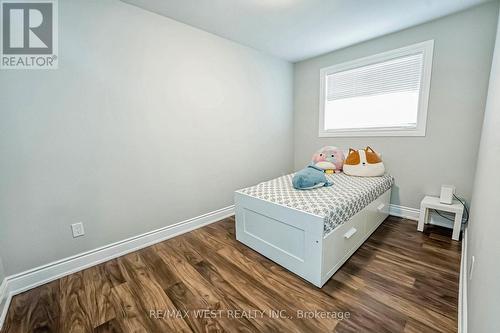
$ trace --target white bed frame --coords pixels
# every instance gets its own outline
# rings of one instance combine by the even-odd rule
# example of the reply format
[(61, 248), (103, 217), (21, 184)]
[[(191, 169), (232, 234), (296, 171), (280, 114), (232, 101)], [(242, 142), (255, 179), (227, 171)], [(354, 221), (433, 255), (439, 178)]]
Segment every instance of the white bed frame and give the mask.
[(324, 235), (324, 221), (322, 217), (236, 192), (235, 196), (236, 218), (236, 238), (241, 242), (315, 285), (321, 288), (342, 265), (364, 242), (388, 216), (389, 205), (391, 190), (389, 189), (342, 225), (336, 228), (328, 234)]

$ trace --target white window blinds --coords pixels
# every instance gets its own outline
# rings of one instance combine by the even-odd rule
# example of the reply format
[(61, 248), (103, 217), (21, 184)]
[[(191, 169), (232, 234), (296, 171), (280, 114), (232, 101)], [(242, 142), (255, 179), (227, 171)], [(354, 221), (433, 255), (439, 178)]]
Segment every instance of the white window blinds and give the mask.
[(424, 53), (419, 53), (390, 60), (334, 73), (327, 75), (327, 101), (332, 101), (349, 98), (407, 92), (419, 92), (421, 84), (422, 69), (424, 57)]
[(367, 136), (425, 136), (426, 128), (427, 110), (432, 69), (432, 58), (434, 41), (430, 40), (419, 43), (326, 67), (320, 70), (319, 137)]

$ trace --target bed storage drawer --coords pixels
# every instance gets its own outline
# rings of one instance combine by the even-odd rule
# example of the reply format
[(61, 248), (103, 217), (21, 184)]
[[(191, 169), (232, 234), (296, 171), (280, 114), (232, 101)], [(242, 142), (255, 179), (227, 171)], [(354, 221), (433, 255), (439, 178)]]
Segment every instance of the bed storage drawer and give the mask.
[[(388, 215), (388, 211), (391, 191), (388, 190), (342, 225), (334, 230), (330, 234), (326, 235), (323, 241), (323, 258), (322, 273), (325, 279), (329, 278), (357, 249), (377, 228), (385, 219)], [(353, 229), (357, 229), (355, 233), (351, 235)]]
[[(334, 230), (324, 238), (323, 268), (326, 270), (330, 269), (334, 263), (339, 262), (343, 257), (347, 256), (350, 250), (358, 246), (363, 240), (366, 234), (366, 211), (361, 211), (354, 216), (348, 221)], [(322, 273), (327, 273), (327, 270)]]
[(366, 211), (366, 218), (365, 216), (366, 224), (366, 230), (368, 234), (371, 234), (385, 219), (389, 214), (389, 207), (390, 197), (391, 191), (387, 191), (374, 201), (367, 206), (364, 210)]

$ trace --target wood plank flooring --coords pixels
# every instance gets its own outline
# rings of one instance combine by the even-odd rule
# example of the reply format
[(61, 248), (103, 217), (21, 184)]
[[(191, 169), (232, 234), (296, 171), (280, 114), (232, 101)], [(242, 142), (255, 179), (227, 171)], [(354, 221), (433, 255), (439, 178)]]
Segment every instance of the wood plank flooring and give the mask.
[(234, 218), (230, 218), (60, 279), (19, 295), (13, 298), (2, 333), (47, 332), (225, 332), (457, 332), (457, 304), (461, 244), (450, 240), (451, 230), (431, 226), (423, 233), (416, 232), (416, 222), (389, 217), (322, 289), (317, 288), (243, 245), (235, 240)]

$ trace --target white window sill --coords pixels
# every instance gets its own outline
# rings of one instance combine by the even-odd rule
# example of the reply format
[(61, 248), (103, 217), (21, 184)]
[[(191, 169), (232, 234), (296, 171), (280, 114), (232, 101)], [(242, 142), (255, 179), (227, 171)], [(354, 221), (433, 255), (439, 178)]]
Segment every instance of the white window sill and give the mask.
[(321, 137), (389, 137), (393, 136), (410, 137), (424, 137), (426, 134), (425, 129), (365, 129), (367, 130), (359, 129), (354, 129), (352, 130), (319, 130), (318, 136)]

